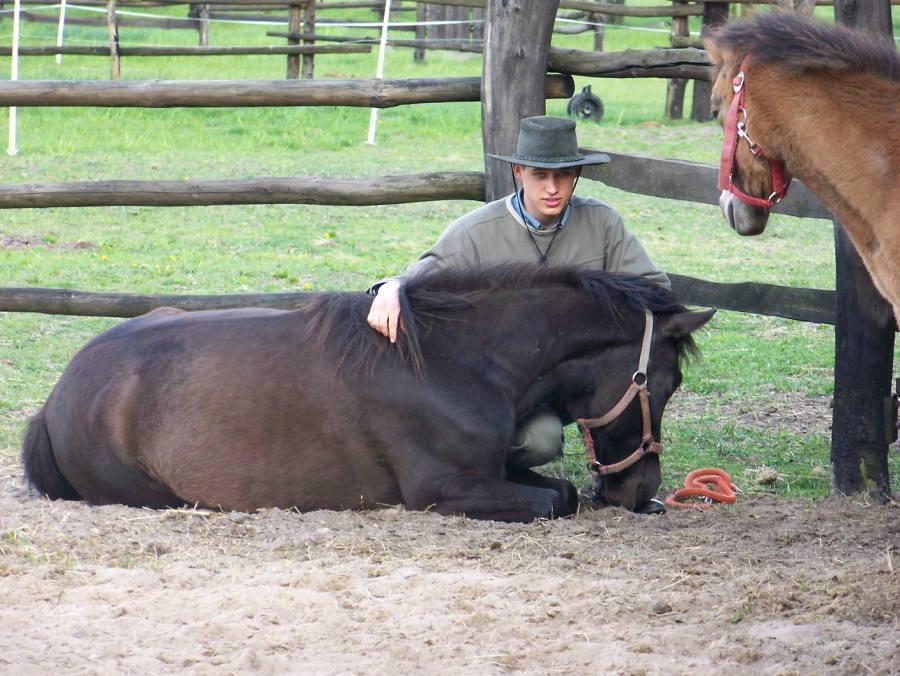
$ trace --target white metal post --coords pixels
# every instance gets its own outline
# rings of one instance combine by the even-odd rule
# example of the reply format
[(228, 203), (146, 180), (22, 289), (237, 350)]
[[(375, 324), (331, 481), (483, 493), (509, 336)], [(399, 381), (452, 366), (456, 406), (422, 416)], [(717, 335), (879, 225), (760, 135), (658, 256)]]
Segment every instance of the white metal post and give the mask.
[[(384, 61), (388, 31), (388, 26), (390, 18), (391, 0), (386, 0), (385, 2), (381, 33), (377, 66), (376, 73), (376, 79), (382, 79), (383, 75)], [(378, 112), (378, 108), (371, 108), (370, 120), (367, 143), (371, 145), (375, 145), (375, 135)]]

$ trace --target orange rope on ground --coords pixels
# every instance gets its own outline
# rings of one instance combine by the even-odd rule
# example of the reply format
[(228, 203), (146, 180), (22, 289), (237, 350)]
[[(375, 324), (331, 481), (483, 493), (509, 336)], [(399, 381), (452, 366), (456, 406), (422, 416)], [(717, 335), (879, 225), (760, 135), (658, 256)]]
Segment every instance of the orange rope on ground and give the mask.
[[(722, 470), (714, 468), (704, 468), (690, 472), (685, 479), (684, 486), (665, 499), (666, 504), (673, 507), (707, 508), (714, 503), (732, 504), (736, 502), (735, 485), (731, 482), (728, 474)], [(689, 497), (699, 497), (702, 501), (694, 502), (680, 502)]]

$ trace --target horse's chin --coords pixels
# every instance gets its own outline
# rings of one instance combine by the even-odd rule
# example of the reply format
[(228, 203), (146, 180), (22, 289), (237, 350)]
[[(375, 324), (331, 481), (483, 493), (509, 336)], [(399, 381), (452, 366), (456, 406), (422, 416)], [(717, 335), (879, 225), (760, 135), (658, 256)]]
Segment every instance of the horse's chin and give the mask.
[(739, 234), (743, 236), (750, 236), (757, 235), (763, 232), (766, 226), (769, 214), (767, 209), (746, 204), (727, 191), (723, 190), (718, 201), (724, 217), (732, 228)]
[(654, 498), (661, 484), (661, 474), (659, 462), (657, 456), (650, 456), (643, 459), (633, 467), (620, 474), (606, 476), (602, 490), (602, 501), (607, 505), (620, 507), (632, 511), (638, 511)]

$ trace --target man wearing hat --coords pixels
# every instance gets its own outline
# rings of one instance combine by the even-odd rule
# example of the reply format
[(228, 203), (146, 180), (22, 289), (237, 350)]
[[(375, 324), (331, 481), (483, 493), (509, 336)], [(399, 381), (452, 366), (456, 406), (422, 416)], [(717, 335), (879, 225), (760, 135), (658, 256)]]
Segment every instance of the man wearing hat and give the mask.
[[(539, 115), (521, 120), (515, 155), (491, 155), (510, 163), (518, 191), (504, 198), (488, 203), (451, 223), (432, 246), (408, 270), (405, 276), (444, 266), (487, 266), (508, 263), (544, 263), (550, 265), (578, 265), (645, 277), (669, 288), (669, 279), (652, 262), (637, 239), (625, 229), (620, 215), (606, 203), (592, 198), (580, 198), (572, 195), (583, 165), (609, 163), (610, 157), (600, 153), (585, 155), (578, 150), (574, 120)], [(517, 430), (517, 443), (511, 450), (508, 462), (518, 468), (535, 467), (549, 462), (561, 453), (563, 441), (561, 420), (549, 410), (536, 412)], [(375, 295), (368, 317), (369, 325), (395, 343), (400, 323), (399, 290), (402, 278), (390, 278), (374, 284), (369, 291)]]

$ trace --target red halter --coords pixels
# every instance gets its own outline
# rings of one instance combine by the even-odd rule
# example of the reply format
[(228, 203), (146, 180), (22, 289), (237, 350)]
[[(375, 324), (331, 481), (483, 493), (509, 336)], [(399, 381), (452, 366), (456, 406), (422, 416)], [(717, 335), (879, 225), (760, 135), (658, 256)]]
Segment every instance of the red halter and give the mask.
[(729, 109), (724, 132), (724, 140), (721, 154), (718, 186), (718, 190), (726, 190), (745, 203), (768, 209), (779, 203), (787, 193), (790, 182), (785, 183), (783, 176), (784, 162), (769, 159), (772, 179), (772, 193), (766, 198), (755, 197), (744, 192), (737, 188), (732, 181), (734, 169), (734, 162), (738, 144), (741, 138), (746, 140), (754, 156), (765, 158), (763, 150), (752, 141), (746, 128), (748, 113), (744, 107), (745, 85), (744, 71), (748, 57), (745, 57), (741, 65), (741, 69), (733, 80), (734, 95)]

